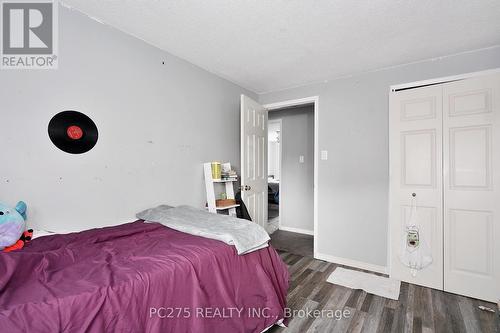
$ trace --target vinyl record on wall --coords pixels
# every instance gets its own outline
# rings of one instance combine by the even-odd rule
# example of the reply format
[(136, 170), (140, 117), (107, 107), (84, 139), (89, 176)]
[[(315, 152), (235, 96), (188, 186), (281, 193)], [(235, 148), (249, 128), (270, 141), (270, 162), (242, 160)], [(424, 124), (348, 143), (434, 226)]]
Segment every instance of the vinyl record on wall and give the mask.
[(48, 128), (48, 133), (50, 138), (54, 145), (63, 151), (73, 154), (82, 154), (92, 149), (96, 145), (98, 138), (98, 130), (96, 125), (89, 117), (82, 113), (75, 111), (63, 111), (54, 116), (49, 123)]

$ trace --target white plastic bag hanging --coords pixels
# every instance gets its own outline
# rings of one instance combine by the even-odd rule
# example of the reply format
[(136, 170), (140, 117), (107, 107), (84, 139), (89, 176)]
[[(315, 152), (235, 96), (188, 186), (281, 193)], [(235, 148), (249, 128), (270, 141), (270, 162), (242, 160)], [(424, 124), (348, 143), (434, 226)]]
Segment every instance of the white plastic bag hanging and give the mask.
[(409, 268), (412, 276), (416, 276), (417, 272), (431, 264), (433, 260), (431, 251), (428, 240), (422, 235), (419, 225), (417, 215), (417, 209), (416, 194), (412, 194), (409, 218), (405, 220), (402, 237), (402, 251), (400, 255), (400, 259), (403, 264)]

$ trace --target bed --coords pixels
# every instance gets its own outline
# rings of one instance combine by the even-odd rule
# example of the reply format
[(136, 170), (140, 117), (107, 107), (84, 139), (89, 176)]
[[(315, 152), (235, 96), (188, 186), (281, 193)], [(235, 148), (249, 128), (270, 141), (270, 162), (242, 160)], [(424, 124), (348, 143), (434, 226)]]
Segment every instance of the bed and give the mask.
[(262, 332), (283, 318), (289, 278), (287, 268), (274, 249), (270, 246), (244, 255), (238, 255), (235, 248), (217, 240), (192, 235), (172, 229), (158, 223), (149, 223), (139, 220), (132, 223), (63, 235), (51, 235), (35, 239), (20, 251), (0, 254), (0, 327), (5, 332)]

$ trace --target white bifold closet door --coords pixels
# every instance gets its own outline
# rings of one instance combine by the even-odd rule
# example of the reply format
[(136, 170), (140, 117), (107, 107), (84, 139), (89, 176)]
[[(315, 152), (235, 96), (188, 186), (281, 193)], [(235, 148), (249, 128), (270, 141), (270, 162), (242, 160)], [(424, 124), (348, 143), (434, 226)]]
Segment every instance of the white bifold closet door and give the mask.
[[(500, 74), (489, 75), (391, 93), (390, 100), (390, 198), (391, 276), (408, 282), (495, 302), (500, 299), (500, 80)], [(416, 277), (411, 276), (408, 268), (401, 264), (398, 257), (402, 246), (405, 222), (408, 217), (412, 193), (416, 193), (418, 220), (421, 225), (421, 238), (430, 243), (434, 260), (432, 264), (418, 273)]]
[(444, 290), (494, 302), (500, 301), (500, 117), (500, 74), (443, 84), (444, 164), (444, 275)]
[[(438, 289), (443, 289), (443, 249), (442, 240), (443, 236), (442, 209), (443, 204), (442, 181), (442, 88), (438, 86), (428, 87), (403, 91), (391, 94), (390, 105), (390, 150), (391, 154), (390, 171), (390, 201), (391, 277), (404, 281)], [(406, 222), (410, 217), (412, 194), (416, 193), (417, 211), (417, 218), (420, 224), (420, 236), (430, 245), (433, 258), (433, 263), (414, 277), (410, 273), (410, 269), (402, 264), (399, 258), (403, 250), (403, 239), (405, 235)]]

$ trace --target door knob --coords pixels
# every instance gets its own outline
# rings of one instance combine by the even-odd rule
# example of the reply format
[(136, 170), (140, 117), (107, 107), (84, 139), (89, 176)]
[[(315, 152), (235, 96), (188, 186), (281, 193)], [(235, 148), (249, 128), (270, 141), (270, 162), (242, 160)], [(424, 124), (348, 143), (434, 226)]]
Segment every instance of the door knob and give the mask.
[(251, 186), (247, 185), (245, 185), (245, 191), (250, 191), (251, 190)]

